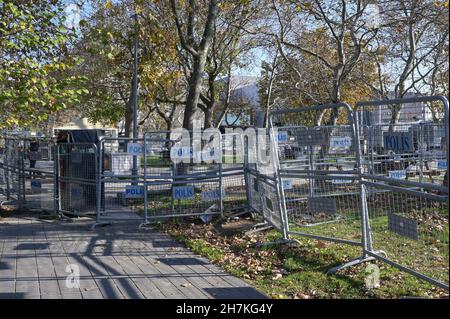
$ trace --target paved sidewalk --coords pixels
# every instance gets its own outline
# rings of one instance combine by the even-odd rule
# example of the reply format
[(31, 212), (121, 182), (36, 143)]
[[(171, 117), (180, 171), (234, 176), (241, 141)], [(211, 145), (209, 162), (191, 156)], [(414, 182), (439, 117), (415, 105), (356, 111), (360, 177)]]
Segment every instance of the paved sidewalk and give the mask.
[[(0, 218), (0, 299), (9, 298), (184, 298), (267, 298), (263, 294), (239, 279), (226, 273), (218, 267), (209, 263), (206, 259), (193, 253), (167, 235), (153, 230), (138, 230), (136, 224), (119, 224), (89, 231), (89, 225), (93, 222), (81, 221), (73, 222), (45, 221), (30, 217)], [(71, 264), (74, 269), (79, 269), (79, 288), (71, 288), (67, 283)]]

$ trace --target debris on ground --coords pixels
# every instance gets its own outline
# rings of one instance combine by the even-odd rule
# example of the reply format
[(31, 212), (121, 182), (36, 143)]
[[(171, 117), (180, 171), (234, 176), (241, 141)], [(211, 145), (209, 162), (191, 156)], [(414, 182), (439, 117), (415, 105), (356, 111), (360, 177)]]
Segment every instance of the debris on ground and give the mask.
[(230, 218), (226, 220), (222, 219), (214, 220), (210, 224), (205, 224), (193, 218), (193, 222), (175, 222), (161, 223), (157, 226), (163, 231), (173, 236), (195, 252), (203, 256), (232, 274), (242, 278), (274, 298), (310, 299), (315, 298), (402, 298), (406, 296), (410, 296), (439, 298), (445, 295), (445, 290), (434, 288), (429, 284), (381, 262), (374, 262), (379, 268), (382, 274), (380, 288), (372, 289), (367, 288), (365, 283), (366, 269), (366, 264), (350, 267), (334, 275), (326, 275), (327, 270), (334, 266), (347, 261), (360, 253), (357, 247), (353, 247), (302, 238), (296, 245), (274, 245), (257, 248), (255, 244), (269, 242), (279, 238), (279, 234), (273, 230), (245, 234), (246, 230), (252, 229), (256, 222), (249, 217), (242, 217), (238, 219)]

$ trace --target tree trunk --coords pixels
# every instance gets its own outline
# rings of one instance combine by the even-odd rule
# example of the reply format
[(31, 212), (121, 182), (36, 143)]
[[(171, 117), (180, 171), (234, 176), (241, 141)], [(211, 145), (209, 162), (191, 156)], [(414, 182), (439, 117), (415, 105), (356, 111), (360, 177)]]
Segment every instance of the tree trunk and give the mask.
[(133, 134), (133, 111), (132, 98), (130, 95), (130, 98), (126, 104), (125, 107), (125, 137), (131, 137)]
[(218, 0), (210, 0), (209, 3), (207, 20), (206, 22), (202, 40), (196, 55), (193, 56), (194, 61), (192, 73), (189, 82), (189, 88), (183, 122), (183, 127), (189, 130), (193, 129), (194, 116), (196, 112), (200, 94), (201, 91), (202, 77), (204, 70), (208, 53), (211, 45), (214, 33), (214, 25), (216, 20), (218, 8), (217, 4)]
[(210, 128), (214, 127), (213, 115), (214, 109), (214, 105), (212, 105), (212, 106), (205, 109), (204, 112), (204, 117), (205, 115), (204, 122), (204, 128)]
[[(133, 90), (131, 90), (129, 96), (128, 100), (125, 106), (125, 137), (132, 137), (133, 135), (133, 107), (134, 95)], [(134, 85), (134, 79), (132, 79), (131, 83), (131, 87), (135, 86)]]
[(230, 106), (231, 90), (231, 63), (229, 64), (227, 75), (228, 79), (227, 82), (226, 97), (224, 103), (224, 107), (216, 123), (216, 128), (219, 128), (222, 122), (225, 118), (228, 112)]
[(189, 130), (193, 129), (194, 116), (196, 112), (200, 94), (201, 93), (202, 75), (204, 68), (206, 60), (206, 54), (202, 53), (199, 58), (195, 58), (192, 75), (189, 81), (189, 88), (184, 115), (183, 123), (183, 127)]

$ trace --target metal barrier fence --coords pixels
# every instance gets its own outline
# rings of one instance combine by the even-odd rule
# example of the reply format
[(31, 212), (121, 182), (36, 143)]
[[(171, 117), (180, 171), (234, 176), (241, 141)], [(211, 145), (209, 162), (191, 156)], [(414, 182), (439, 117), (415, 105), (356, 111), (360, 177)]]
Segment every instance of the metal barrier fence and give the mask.
[[(247, 195), (249, 206), (263, 217), (265, 223), (273, 227), (283, 234), (283, 239), (288, 240), (288, 234), (286, 233), (284, 212), (282, 207), (283, 203), (279, 187), (279, 181), (276, 174), (276, 163), (271, 146), (273, 143), (273, 138), (270, 133), (264, 132), (263, 136), (259, 133), (256, 140), (245, 139), (245, 168), (247, 187)], [(251, 153), (253, 153), (253, 158), (249, 158)]]
[(4, 183), (6, 187), (5, 192), (6, 200), (13, 202), (22, 208), (23, 200), (23, 171), (22, 173), (23, 159), (22, 154), (23, 142), (19, 139), (13, 136), (8, 136), (5, 134), (2, 139), (3, 141), (3, 163), (2, 163), (4, 174)]
[[(203, 157), (201, 162), (194, 162), (194, 155), (203, 154), (201, 149), (195, 152), (193, 143), (190, 138), (193, 133), (189, 133), (188, 142), (183, 144), (177, 136), (169, 136), (170, 132), (162, 132), (165, 136), (161, 136), (161, 132), (149, 132), (144, 135), (144, 175), (145, 183), (144, 196), (145, 224), (156, 218), (223, 214), (223, 195), (221, 182), (222, 169), (219, 149), (213, 149), (210, 162), (206, 163)], [(155, 164), (161, 166), (155, 170)]]
[(134, 220), (143, 221), (143, 169), (142, 154), (134, 150), (141, 146), (143, 139), (138, 139), (134, 141), (132, 138), (101, 138), (97, 145), (98, 155), (96, 161), (97, 171), (98, 173), (95, 181), (97, 190), (96, 207), (97, 212), (95, 225), (113, 222), (113, 221)]
[(43, 138), (33, 137), (23, 137), (17, 134), (4, 134), (0, 139), (0, 175), (0, 193), (4, 195), (8, 201), (13, 201), (21, 209), (36, 209), (48, 212), (55, 213), (55, 180), (53, 154), (54, 150), (52, 142)]
[(363, 147), (364, 172), (361, 183), (367, 190), (367, 201), (369, 220), (369, 236), (368, 254), (441, 287), (448, 289), (449, 271), (448, 184), (448, 101), (442, 97), (419, 97), (406, 99), (363, 102), (357, 104), (358, 121), (362, 135), (361, 143)]
[[(229, 211), (241, 209), (246, 205), (246, 190), (243, 164), (236, 161), (240, 140), (217, 132), (211, 132), (216, 138), (216, 145), (208, 145), (211, 134), (200, 137), (208, 131), (188, 132), (188, 142), (180, 138), (179, 133), (159, 132), (147, 132), (144, 136), (144, 177), (146, 186), (144, 190), (145, 197), (144, 209), (145, 223), (155, 218), (170, 217), (223, 214), (225, 210)], [(223, 149), (226, 153), (231, 153), (229, 159), (222, 155)], [(197, 145), (194, 142), (194, 138), (203, 141)], [(231, 145), (225, 145), (227, 140), (231, 138)], [(227, 152), (227, 148), (232, 152)]]
[(384, 101), (366, 103), (362, 102), (358, 103), (357, 114), (360, 133), (362, 140), (362, 147), (364, 171), (372, 175), (384, 176), (396, 179), (405, 179), (418, 182), (441, 183), (447, 170), (446, 153), (446, 123), (444, 119), (444, 110), (438, 98), (413, 98), (402, 100), (394, 104), (388, 104)]
[(57, 210), (57, 193), (55, 168), (56, 162), (54, 159), (56, 150), (53, 141), (46, 139), (29, 139), (29, 147), (26, 147), (23, 153), (23, 167), (22, 169), (24, 177), (24, 207), (30, 209), (36, 209), (56, 214)]
[(226, 133), (222, 134), (222, 148), (223, 152), (222, 161), (222, 168), (223, 208), (224, 212), (233, 212), (237, 215), (250, 211), (248, 200), (248, 191), (245, 170), (245, 150), (244, 135), (240, 133)]
[[(359, 151), (359, 139), (352, 109), (344, 103), (305, 107), (292, 110), (290, 109), (275, 111), (270, 114), (270, 127), (276, 139), (275, 145), (277, 176), (279, 182), (280, 196), (283, 202), (282, 208), (286, 217), (285, 232), (289, 235), (297, 235), (322, 240), (359, 246), (367, 249), (366, 230), (367, 213), (364, 203), (364, 191), (359, 182), (361, 170)], [(338, 117), (338, 124), (329, 126), (315, 126), (315, 119), (322, 114), (333, 114)], [(331, 270), (332, 271), (367, 260), (368, 256), (363, 251), (362, 256), (346, 264)]]
[[(0, 195), (21, 208), (46, 210), (62, 216), (88, 216), (96, 219), (94, 226), (115, 221), (141, 221), (143, 225), (162, 218), (199, 216), (206, 221), (213, 215), (222, 215), (226, 212), (253, 211), (282, 234), (284, 242), (299, 236), (361, 247), (361, 256), (330, 271), (334, 271), (366, 261), (378, 259), (448, 290), (449, 261), (448, 194), (448, 158), (449, 154), (448, 103), (444, 97), (421, 97), (411, 99), (359, 102), (355, 111), (343, 103), (273, 111), (269, 118), (270, 127), (261, 134), (255, 134), (257, 140), (250, 141), (246, 133), (219, 134), (218, 144), (211, 145), (211, 132), (188, 132), (189, 136), (206, 133), (198, 147), (191, 140), (185, 145), (177, 135), (167, 131), (147, 132), (141, 139), (103, 137), (96, 143), (60, 143), (47, 139), (5, 135), (0, 138)], [(330, 120), (331, 125), (315, 125), (319, 117)]]
[[(181, 145), (181, 141), (173, 132), (165, 131), (145, 132), (143, 138), (134, 140), (130, 138), (102, 138), (98, 145), (98, 169), (99, 173), (97, 183), (98, 196), (96, 225), (123, 220), (141, 220), (144, 225), (161, 218), (195, 216), (223, 214), (224, 210), (230, 211), (247, 208), (246, 195), (245, 177), (242, 163), (235, 163), (238, 145), (231, 146), (232, 161), (223, 161), (221, 154), (222, 144), (226, 136), (219, 133), (218, 144), (212, 153), (203, 149), (206, 143), (201, 144), (199, 149), (194, 151), (194, 145), (192, 141), (187, 145)], [(200, 155), (202, 161), (193, 161)], [(205, 131), (196, 133), (201, 135)]]
[(55, 173), (57, 177), (57, 187), (54, 189), (57, 194), (57, 210), (60, 214), (74, 216), (92, 216), (96, 214), (97, 204), (97, 197), (100, 192), (96, 185), (98, 168), (97, 163), (97, 158), (98, 154), (96, 145), (92, 143), (62, 143), (57, 145)]

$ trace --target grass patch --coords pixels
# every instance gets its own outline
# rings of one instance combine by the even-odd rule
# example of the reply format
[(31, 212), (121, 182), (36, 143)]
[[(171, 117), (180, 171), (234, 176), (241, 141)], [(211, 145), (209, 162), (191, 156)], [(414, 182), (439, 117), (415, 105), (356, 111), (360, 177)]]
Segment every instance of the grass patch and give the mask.
[[(448, 293), (444, 290), (437, 288), (426, 282), (381, 262), (372, 262), (380, 269), (380, 287), (372, 289), (366, 288), (367, 268), (368, 263), (355, 266), (341, 271), (337, 274), (331, 275), (326, 274), (327, 270), (334, 266), (344, 263), (360, 255), (362, 251), (357, 247), (320, 241), (299, 237), (300, 243), (295, 246), (281, 245), (263, 246), (255, 249), (254, 243), (273, 241), (280, 238), (280, 234), (273, 230), (253, 235), (238, 234), (229, 236), (219, 233), (214, 225), (171, 223), (160, 224), (161, 229), (181, 240), (190, 249), (217, 264), (230, 273), (242, 278), (273, 298), (391, 298), (414, 297), (442, 297)], [(338, 228), (338, 232), (347, 232), (356, 226), (351, 223), (340, 223), (343, 227), (332, 225)], [(386, 221), (380, 220), (378, 224), (382, 225)]]
[(186, 240), (185, 242), (186, 246), (192, 250), (193, 251), (207, 258), (211, 261), (213, 262), (217, 262), (221, 260), (223, 256), (223, 255), (220, 249), (215, 248), (210, 244), (204, 240), (200, 239), (195, 239), (197, 240)]

